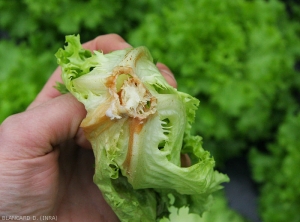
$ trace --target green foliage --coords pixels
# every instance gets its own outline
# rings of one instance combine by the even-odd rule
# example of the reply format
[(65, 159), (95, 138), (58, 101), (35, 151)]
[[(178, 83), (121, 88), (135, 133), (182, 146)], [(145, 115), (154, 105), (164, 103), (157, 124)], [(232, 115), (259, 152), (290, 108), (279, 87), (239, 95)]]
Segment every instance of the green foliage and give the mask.
[(5, 41), (0, 41), (0, 117), (0, 122), (5, 119), (9, 115), (23, 111), (35, 97), (46, 81), (53, 69), (48, 67), (54, 67), (55, 64), (52, 55), (45, 53), (38, 54), (38, 52), (32, 50), (25, 45), (21, 45), (17, 46), (11, 42)]
[(188, 207), (184, 207), (180, 208), (172, 207), (169, 209), (171, 213), (169, 219), (165, 218), (162, 219), (158, 222), (181, 222), (185, 221), (192, 222), (246, 222), (248, 221), (239, 214), (233, 210), (228, 207), (228, 203), (224, 194), (223, 191), (218, 191), (214, 197), (213, 202), (212, 200), (213, 203), (210, 210), (205, 212), (201, 217), (199, 215), (195, 214), (188, 214)]
[(300, 154), (299, 150), (300, 146), (299, 134), (300, 130), (300, 113), (299, 110), (297, 114), (289, 114), (282, 125), (281, 125), (277, 135), (277, 140), (268, 146), (269, 155), (255, 150), (252, 150), (250, 157), (251, 162), (254, 167), (253, 173), (256, 180), (262, 184), (260, 203), (260, 211), (263, 221), (268, 222), (277, 222), (288, 221), (295, 222), (300, 221), (299, 211), (300, 203), (300, 179), (299, 175), (300, 163)]
[[(42, 37), (41, 42), (44, 44), (54, 44), (61, 43), (64, 39), (64, 35), (80, 33), (82, 41), (87, 41), (101, 34), (112, 33), (117, 33), (125, 37), (131, 31), (133, 27), (140, 23), (143, 19), (144, 14), (150, 11), (154, 11), (159, 10), (159, 0), (142, 0), (138, 1), (132, 0), (126, 0), (122, 1), (118, 0), (103, 1), (99, 0), (50, 0), (46, 5), (44, 0), (31, 0), (7, 1), (1, 0), (0, 5), (1, 15), (0, 26), (3, 30), (8, 31), (11, 37), (21, 39), (31, 39), (34, 34)], [(61, 44), (55, 46), (59, 47)]]
[(199, 222), (245, 222), (248, 221), (239, 214), (233, 210), (228, 207), (228, 203), (224, 194), (223, 191), (219, 191), (215, 196), (214, 199), (213, 204), (210, 210), (204, 213), (203, 216)]
[(175, 74), (178, 81), (179, 89), (196, 96), (200, 99), (201, 103), (198, 115), (196, 130), (205, 138), (204, 146), (213, 151), (218, 163), (229, 157), (237, 154), (242, 150), (263, 140), (273, 140), (273, 131), (281, 121), (287, 108), (296, 102), (289, 89), (299, 87), (300, 75), (294, 71), (296, 56), (300, 56), (299, 38), (296, 34), (294, 24), (289, 20), (283, 4), (277, 1), (239, 1), (195, 0), (188, 1), (177, 0), (169, 7), (163, 7), (161, 15), (154, 13), (147, 14), (144, 22), (131, 36), (130, 40), (136, 45), (145, 44), (148, 48), (153, 49), (153, 55), (161, 61), (169, 65)]

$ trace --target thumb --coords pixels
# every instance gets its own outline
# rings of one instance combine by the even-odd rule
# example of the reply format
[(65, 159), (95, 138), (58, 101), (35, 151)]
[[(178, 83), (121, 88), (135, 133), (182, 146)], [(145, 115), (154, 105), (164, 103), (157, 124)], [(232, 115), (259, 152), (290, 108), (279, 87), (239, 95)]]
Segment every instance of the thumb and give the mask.
[(32, 158), (45, 155), (46, 154), (53, 151), (54, 147), (65, 141), (75, 137), (82, 119), (85, 117), (86, 113), (84, 106), (80, 103), (70, 94), (65, 94), (50, 100), (24, 112), (12, 116), (6, 119), (0, 126), (0, 137), (1, 145), (0, 150), (1, 154), (14, 159)]

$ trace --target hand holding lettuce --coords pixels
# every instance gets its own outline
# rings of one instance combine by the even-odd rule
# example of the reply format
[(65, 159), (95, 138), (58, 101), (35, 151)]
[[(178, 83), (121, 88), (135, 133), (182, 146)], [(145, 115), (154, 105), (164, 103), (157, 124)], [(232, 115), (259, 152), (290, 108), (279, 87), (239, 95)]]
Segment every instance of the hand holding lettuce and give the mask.
[[(207, 208), (211, 201), (211, 193), (221, 188), (220, 184), (229, 180), (227, 176), (214, 171), (214, 161), (210, 154), (202, 148), (201, 137), (191, 135), (190, 131), (199, 101), (190, 95), (178, 91), (169, 85), (157, 69), (149, 52), (145, 47), (131, 48), (115, 51), (105, 55), (98, 51), (91, 52), (82, 48), (79, 36), (67, 36), (66, 41), (68, 45), (56, 53), (57, 60), (62, 69), (62, 78), (66, 88), (86, 107), (87, 115), (81, 125), (87, 138), (91, 142), (95, 157), (95, 171), (94, 180), (106, 200), (118, 216), (121, 221), (168, 221), (169, 215), (172, 209), (188, 208), (188, 214), (196, 216), (202, 214)], [(188, 153), (193, 161), (192, 167), (181, 167), (180, 154)]]

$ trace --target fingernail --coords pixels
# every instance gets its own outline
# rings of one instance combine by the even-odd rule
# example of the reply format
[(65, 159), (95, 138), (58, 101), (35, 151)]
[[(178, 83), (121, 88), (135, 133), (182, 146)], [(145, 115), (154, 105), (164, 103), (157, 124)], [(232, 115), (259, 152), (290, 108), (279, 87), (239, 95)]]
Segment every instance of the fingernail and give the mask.
[(120, 43), (122, 44), (122, 48), (127, 48), (132, 47), (129, 43), (125, 42)]

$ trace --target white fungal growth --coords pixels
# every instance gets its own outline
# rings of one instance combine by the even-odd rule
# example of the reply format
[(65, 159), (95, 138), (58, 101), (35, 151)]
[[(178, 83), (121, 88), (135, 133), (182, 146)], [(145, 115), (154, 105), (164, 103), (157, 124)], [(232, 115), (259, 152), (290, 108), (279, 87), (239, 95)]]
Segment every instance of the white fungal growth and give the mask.
[(106, 116), (112, 119), (119, 119), (125, 116), (142, 119), (146, 118), (151, 114), (156, 113), (156, 99), (149, 91), (145, 86), (136, 76), (133, 72), (131, 68), (121, 67), (117, 67), (114, 71), (112, 76), (110, 76), (107, 80), (106, 86), (109, 88), (109, 92), (113, 100), (110, 106), (106, 112)]

